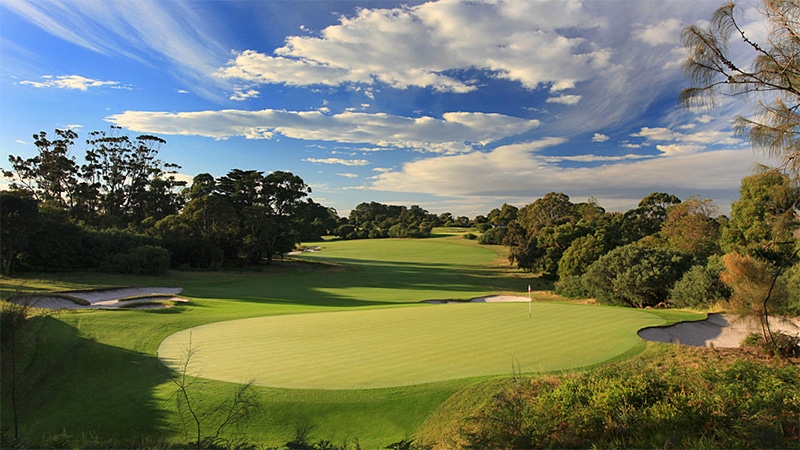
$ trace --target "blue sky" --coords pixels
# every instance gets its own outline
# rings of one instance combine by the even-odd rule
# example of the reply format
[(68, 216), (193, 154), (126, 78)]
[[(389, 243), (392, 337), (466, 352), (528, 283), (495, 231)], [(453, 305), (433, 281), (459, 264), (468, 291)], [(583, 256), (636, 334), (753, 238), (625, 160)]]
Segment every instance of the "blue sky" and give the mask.
[[(507, 202), (521, 207), (552, 191), (567, 193), (575, 203), (593, 196), (608, 210), (627, 210), (652, 191), (713, 199), (724, 213), (737, 196), (741, 178), (751, 173), (755, 162), (770, 163), (731, 133), (730, 122), (738, 114), (749, 115), (748, 104), (725, 100), (713, 109), (692, 112), (677, 105), (678, 92), (688, 85), (679, 68), (686, 56), (679, 39), (685, 25), (706, 21), (721, 2), (688, 0), (518, 1), (293, 1), (3, 0), (0, 4), (0, 166), (8, 168), (7, 155), (34, 156), (33, 133), (71, 127), (81, 136), (73, 151), (80, 160), (88, 132), (121, 125), (129, 135), (155, 134), (168, 141), (159, 154), (162, 160), (179, 164), (186, 179), (204, 171), (220, 177), (233, 168), (292, 171), (313, 188), (312, 199), (344, 214), (364, 201), (421, 206), (432, 212), (475, 217)], [(744, 3), (743, 18), (754, 38), (765, 34), (756, 9)]]

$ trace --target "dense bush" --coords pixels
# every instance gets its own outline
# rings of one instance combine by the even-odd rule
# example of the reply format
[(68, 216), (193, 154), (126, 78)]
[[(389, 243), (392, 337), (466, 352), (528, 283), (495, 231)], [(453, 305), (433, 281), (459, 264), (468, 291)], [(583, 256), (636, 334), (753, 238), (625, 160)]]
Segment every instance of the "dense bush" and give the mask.
[(507, 227), (501, 226), (490, 228), (479, 237), (479, 243), (485, 245), (499, 245), (503, 244), (508, 232)]
[(133, 248), (130, 252), (117, 254), (110, 256), (101, 266), (101, 270), (108, 272), (114, 272), (127, 274), (148, 275), (157, 275), (164, 274), (169, 269), (171, 257), (169, 251), (160, 247), (146, 245)]
[(555, 293), (566, 297), (575, 298), (586, 298), (591, 296), (590, 290), (584, 285), (582, 277), (577, 275), (567, 275), (559, 278), (555, 283)]
[(716, 302), (726, 300), (730, 295), (730, 289), (719, 279), (719, 270), (710, 269), (706, 266), (696, 265), (686, 272), (675, 285), (669, 296), (669, 301), (670, 305), (678, 308), (693, 307), (703, 307), (712, 305)]
[(655, 355), (609, 366), (591, 372), (550, 377), (521, 378), (497, 395), (462, 427), (463, 445), (468, 448), (692, 448), (771, 448), (796, 447), (800, 434), (800, 368), (794, 365), (771, 364), (739, 358), (724, 360), (704, 350), (675, 349), (666, 357)]
[(638, 307), (650, 307), (665, 303), (673, 286), (691, 266), (691, 257), (669, 250), (630, 244), (612, 250), (591, 265), (583, 276), (583, 282), (598, 301), (605, 304)]

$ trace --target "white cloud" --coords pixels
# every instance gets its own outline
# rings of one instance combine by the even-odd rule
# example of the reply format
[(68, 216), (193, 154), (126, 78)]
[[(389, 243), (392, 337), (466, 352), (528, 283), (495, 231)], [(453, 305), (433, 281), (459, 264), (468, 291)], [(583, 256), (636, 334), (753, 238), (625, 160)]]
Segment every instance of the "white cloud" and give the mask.
[(55, 76), (44, 75), (42, 81), (32, 81), (28, 80), (20, 81), (19, 84), (32, 86), (36, 88), (49, 88), (70, 89), (86, 91), (90, 88), (102, 87), (121, 88), (128, 88), (115, 81), (107, 81), (88, 78), (78, 75), (67, 75)]
[(106, 117), (107, 121), (132, 131), (171, 135), (195, 135), (221, 139), (237, 136), (242, 136), (249, 139), (270, 139), (276, 134), (295, 139), (327, 141), (335, 141), (345, 143), (370, 143), (380, 146), (409, 147), (424, 151), (447, 153), (460, 152), (469, 149), (469, 143), (484, 145), (499, 139), (519, 134), (537, 127), (538, 121), (491, 113), (457, 112), (444, 113), (441, 119), (424, 116), (415, 118), (379, 113), (346, 112), (329, 116), (318, 111), (301, 112), (266, 109), (258, 111), (230, 110), (169, 113), (168, 112), (128, 111)]
[(369, 160), (347, 160), (339, 158), (328, 158), (322, 159), (312, 158), (308, 158), (303, 160), (305, 161), (313, 163), (330, 164), (338, 164), (348, 166), (364, 166), (369, 164)]
[(609, 136), (599, 133), (595, 133), (591, 140), (593, 142), (600, 143), (608, 141), (610, 139)]
[(685, 25), (680, 22), (677, 18), (670, 18), (655, 24), (643, 27), (633, 33), (635, 38), (648, 44), (654, 46), (665, 44), (675, 45), (680, 44), (680, 35)]
[(205, 15), (192, 5), (182, 2), (166, 2), (155, 0), (138, 0), (129, 2), (90, 0), (83, 1), (59, 0), (5, 0), (2, 5), (48, 33), (73, 44), (104, 55), (135, 60), (146, 65), (157, 66), (167, 63), (171, 68), (170, 72), (188, 85), (193, 85), (198, 92), (214, 98), (208, 88), (209, 81), (218, 84), (219, 80), (210, 79), (207, 75), (224, 62), (229, 53), (226, 45), (221, 45), (216, 38), (213, 25)]
[(338, 173), (335, 175), (341, 176), (347, 178), (356, 178), (360, 177), (356, 174), (350, 173)]
[(671, 144), (667, 145), (656, 145), (656, 148), (664, 154), (664, 155), (669, 156), (684, 154), (696, 153), (704, 148), (704, 146), (696, 145), (690, 145)]
[(659, 142), (669, 142), (656, 145), (657, 148), (666, 155), (670, 155), (688, 153), (694, 153), (702, 150), (710, 146), (726, 145), (727, 146), (734, 146), (742, 142), (732, 136), (732, 131), (722, 131), (711, 129), (701, 129), (694, 131), (695, 128), (678, 127), (684, 130), (693, 132), (685, 133), (677, 132), (664, 127), (642, 127), (639, 132), (631, 134), (632, 137), (641, 137), (646, 139), (648, 143)]
[[(281, 83), (300, 86), (321, 85), (335, 86), (345, 83), (370, 85), (378, 81), (399, 89), (411, 86), (426, 87), (439, 91), (462, 93), (477, 89), (475, 82), (448, 75), (449, 71), (468, 69), (484, 70), (499, 78), (517, 81), (530, 90), (547, 85), (554, 92), (570, 88), (609, 67), (610, 50), (586, 42), (574, 32), (604, 25), (603, 21), (585, 10), (579, 2), (564, 3), (556, 0), (535, 3), (504, 0), (493, 2), (468, 2), (456, 0), (444, 0), (411, 7), (388, 9), (361, 8), (355, 16), (341, 18), (338, 24), (325, 28), (317, 36), (290, 36), (282, 47), (269, 54), (248, 50), (237, 52), (227, 65), (216, 72), (219, 77), (259, 83)], [(564, 101), (576, 102), (575, 98), (565, 97)]]
[(555, 103), (559, 104), (570, 105), (570, 106), (575, 105), (579, 103), (582, 97), (581, 95), (563, 95), (556, 97), (551, 97), (546, 100), (546, 103)]
[(248, 99), (257, 98), (259, 97), (260, 93), (258, 90), (252, 88), (237, 86), (234, 90), (233, 94), (229, 97), (230, 100), (237, 101), (243, 101)]
[(575, 198), (627, 199), (615, 204), (625, 209), (636, 205), (625, 202), (631, 199), (641, 199), (648, 193), (657, 191), (674, 193), (680, 196), (698, 195), (714, 198), (720, 204), (726, 204), (734, 197), (742, 177), (749, 175), (756, 156), (749, 150), (725, 150), (623, 161), (615, 163), (609, 158), (607, 164), (589, 168), (564, 168), (551, 163), (549, 157), (538, 155), (537, 150), (562, 143), (558, 138), (525, 145), (500, 147), (488, 153), (479, 152), (450, 156), (441, 156), (405, 163), (401, 170), (380, 173), (370, 187), (375, 190), (427, 194), (460, 198), (476, 196), (494, 197), (499, 199), (528, 198), (528, 202), (551, 191), (562, 191)]
[(583, 155), (565, 156), (552, 156), (542, 157), (542, 160), (549, 162), (560, 162), (564, 161), (581, 162), (589, 163), (594, 162), (613, 162), (642, 159), (648, 159), (654, 157), (650, 155), (630, 154), (615, 156), (608, 156), (588, 154)]

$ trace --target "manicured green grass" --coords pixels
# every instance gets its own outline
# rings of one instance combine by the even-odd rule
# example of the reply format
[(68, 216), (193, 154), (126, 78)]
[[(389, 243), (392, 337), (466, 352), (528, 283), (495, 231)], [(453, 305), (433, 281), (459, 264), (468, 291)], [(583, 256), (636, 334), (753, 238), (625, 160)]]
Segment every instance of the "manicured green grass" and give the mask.
[(183, 331), (167, 338), (159, 347), (159, 357), (176, 367), (180, 365), (189, 346), (197, 350), (196, 361), (206, 378), (242, 383), (251, 378), (259, 385), (296, 389), (361, 389), (382, 388), (522, 372), (548, 372), (578, 368), (605, 362), (641, 343), (635, 332), (643, 327), (663, 324), (662, 318), (641, 310), (552, 303), (536, 303), (529, 318), (527, 303), (472, 303), (430, 305), (411, 308), (321, 313), (257, 318), (215, 323)]
[[(540, 290), (550, 285), (508, 267), (502, 247), (483, 247), (457, 236), (420, 240), (387, 240), (314, 243), (323, 247), (322, 252), (303, 255), (304, 262), (277, 261), (275, 267), (256, 270), (211, 272), (172, 272), (166, 277), (140, 277), (93, 273), (32, 274), (1, 280), (0, 291), (3, 299), (18, 291), (39, 291), (130, 286), (182, 286), (190, 303), (163, 310), (87, 311), (54, 314), (37, 322), (36, 354), (25, 381), (25, 401), (21, 411), (21, 437), (35, 447), (45, 437), (64, 433), (73, 436), (97, 435), (116, 439), (120, 443), (147, 436), (186, 443), (176, 412), (170, 372), (156, 357), (159, 344), (168, 336), (201, 325), (252, 318), (256, 320), (317, 319), (364, 314), (386, 321), (384, 314), (410, 313), (485, 306), (502, 311), (503, 305), (433, 305), (420, 307), (418, 302), (425, 299), (465, 299), (495, 293), (524, 293), (529, 283)], [(340, 441), (357, 437), (363, 448), (378, 448), (412, 435), (443, 401), (466, 386), (475, 384), (475, 379), (446, 381), (381, 389), (327, 390), (257, 387), (262, 406), (259, 414), (243, 425), (238, 436), (261, 445), (277, 446), (293, 438), (296, 426), (311, 424), (313, 437)], [(438, 345), (452, 345), (481, 355), (492, 348), (474, 338), (479, 320), (468, 314), (465, 319), (473, 325), (460, 332), (454, 321), (449, 328), (457, 335)], [(204, 407), (229, 397), (233, 384), (200, 378), (195, 394)], [(621, 333), (636, 342), (635, 325), (611, 323), (613, 333)], [(507, 357), (493, 373), (511, 375), (514, 361)], [(0, 404), (3, 426), (9, 423), (7, 401)], [(630, 347), (630, 341), (616, 350), (601, 350), (605, 358)], [(573, 306), (602, 312), (607, 308)], [(522, 303), (522, 316), (527, 321), (527, 306)], [(211, 432), (213, 421), (204, 425)], [(413, 319), (407, 328), (414, 331)], [(588, 359), (578, 365), (592, 364)]]

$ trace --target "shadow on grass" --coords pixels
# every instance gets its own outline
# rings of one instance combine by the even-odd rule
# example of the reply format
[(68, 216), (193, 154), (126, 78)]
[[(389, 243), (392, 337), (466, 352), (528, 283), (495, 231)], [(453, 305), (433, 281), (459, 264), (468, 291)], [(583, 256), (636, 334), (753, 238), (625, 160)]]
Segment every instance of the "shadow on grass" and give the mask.
[[(208, 299), (224, 299), (234, 301), (275, 304), (291, 304), (322, 307), (356, 307), (390, 305), (434, 299), (466, 299), (482, 293), (518, 292), (522, 295), (527, 292), (527, 285), (532, 284), (538, 289), (552, 289), (552, 284), (521, 272), (513, 273), (513, 269), (488, 266), (449, 263), (393, 261), (353, 258), (336, 258), (316, 260), (322, 263), (318, 270), (243, 273), (240, 277), (225, 282), (187, 287), (183, 294), (190, 297)], [(328, 270), (334, 264), (337, 270)]]
[[(52, 445), (53, 437), (79, 442), (89, 437), (121, 445), (143, 439), (159, 438), (159, 430), (165, 429), (166, 422), (163, 402), (154, 398), (153, 394), (157, 386), (167, 379), (168, 371), (157, 358), (99, 343), (79, 336), (77, 329), (53, 317), (41, 316), (30, 319), (30, 332), (26, 334), (24, 361), (19, 370), (17, 387), (19, 431), (20, 441), (35, 448)], [(13, 412), (9, 398), (8, 361), (3, 361), (3, 396), (1, 406), (3, 445), (13, 438)]]

